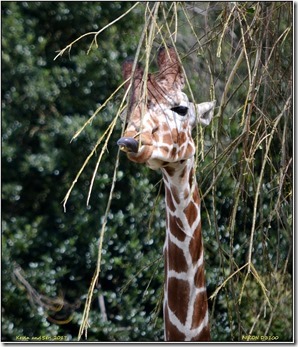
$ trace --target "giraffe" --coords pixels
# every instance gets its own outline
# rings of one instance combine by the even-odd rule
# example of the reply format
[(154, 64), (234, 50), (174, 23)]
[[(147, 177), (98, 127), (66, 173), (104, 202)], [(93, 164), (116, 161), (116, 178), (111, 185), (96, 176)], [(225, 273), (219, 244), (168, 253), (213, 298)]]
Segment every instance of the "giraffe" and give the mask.
[[(137, 163), (144, 163), (154, 170), (161, 169), (165, 190), (166, 214), (166, 234), (164, 246), (164, 267), (165, 271), (164, 300), (163, 306), (165, 341), (209, 341), (210, 337), (207, 296), (205, 280), (203, 256), (203, 246), (200, 215), (200, 198), (196, 180), (194, 164), (195, 146), (191, 133), (192, 129), (199, 123), (205, 126), (210, 123), (214, 113), (215, 101), (198, 104), (193, 104), (182, 91), (184, 84), (184, 74), (174, 47), (163, 47), (158, 51), (157, 58), (159, 70), (156, 74), (149, 74), (145, 77), (141, 66), (137, 64), (132, 77), (133, 60), (128, 59), (123, 63), (122, 70), (124, 79), (132, 78), (132, 90), (125, 118), (126, 123), (124, 133), (117, 143), (122, 151), (126, 152), (129, 159)], [(146, 88), (145, 96), (142, 100), (144, 84)], [(127, 81), (126, 88), (131, 83)]]

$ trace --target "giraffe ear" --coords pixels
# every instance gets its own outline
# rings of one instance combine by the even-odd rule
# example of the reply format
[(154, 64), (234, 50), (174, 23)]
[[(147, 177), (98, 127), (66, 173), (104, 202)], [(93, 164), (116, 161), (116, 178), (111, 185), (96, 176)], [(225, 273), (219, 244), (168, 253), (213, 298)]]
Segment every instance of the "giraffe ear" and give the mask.
[(189, 103), (189, 114), (191, 118), (191, 123), (193, 127), (198, 123), (202, 125), (203, 126), (208, 126), (213, 118), (216, 101), (215, 100), (211, 102), (206, 102), (198, 104)]
[(169, 88), (182, 89), (184, 86), (184, 76), (182, 68), (175, 50), (172, 46), (167, 48), (163, 47), (158, 51), (157, 61), (159, 68), (159, 72), (157, 76), (156, 75), (156, 80), (160, 83), (165, 84)]

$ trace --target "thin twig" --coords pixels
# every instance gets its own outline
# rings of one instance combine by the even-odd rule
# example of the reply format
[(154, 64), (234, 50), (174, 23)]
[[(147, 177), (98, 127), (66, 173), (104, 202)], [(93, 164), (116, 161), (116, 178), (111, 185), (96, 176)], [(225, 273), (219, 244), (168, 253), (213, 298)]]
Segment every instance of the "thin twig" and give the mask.
[(54, 60), (55, 60), (60, 56), (62, 56), (65, 52), (67, 49), (70, 52), (71, 49), (74, 44), (83, 38), (87, 36), (94, 35), (94, 37), (90, 46), (87, 53), (88, 55), (94, 43), (97, 49), (98, 46), (97, 41), (97, 39), (98, 35), (124, 17), (130, 12), (137, 6), (139, 5), (139, 2), (137, 2), (128, 10), (124, 13), (118, 17), (113, 21), (109, 23), (104, 27), (98, 31), (96, 32), (89, 32), (82, 35), (78, 38), (69, 44), (63, 49), (59, 51), (59, 53), (55, 56)]
[(87, 332), (89, 325), (88, 319), (89, 317), (90, 308), (94, 291), (95, 286), (98, 281), (99, 276), (101, 268), (101, 261), (103, 242), (107, 222), (114, 191), (115, 185), (117, 178), (117, 172), (119, 163), (119, 159), (120, 149), (118, 149), (114, 170), (111, 187), (109, 196), (104, 217), (103, 218), (102, 229), (101, 227), (100, 236), (98, 250), (98, 255), (96, 269), (91, 281), (91, 282), (87, 296), (81, 324), (80, 327), (78, 337), (79, 342), (85, 330), (85, 337), (87, 340)]

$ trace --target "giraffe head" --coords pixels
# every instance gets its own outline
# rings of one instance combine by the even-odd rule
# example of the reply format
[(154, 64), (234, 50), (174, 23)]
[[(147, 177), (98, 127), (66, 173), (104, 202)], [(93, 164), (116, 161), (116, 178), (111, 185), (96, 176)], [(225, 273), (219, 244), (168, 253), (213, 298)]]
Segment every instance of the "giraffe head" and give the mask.
[[(197, 122), (207, 126), (212, 119), (215, 105), (215, 101), (198, 104), (191, 103), (182, 91), (184, 84), (184, 78), (183, 71), (174, 48), (161, 48), (158, 53), (157, 59), (159, 70), (156, 74), (148, 74), (146, 82), (145, 80), (142, 67), (138, 64), (132, 77), (133, 60), (129, 59), (124, 62), (122, 69), (125, 81), (131, 77), (132, 83), (129, 105), (125, 115), (126, 127), (124, 135), (117, 143), (123, 151), (127, 152), (128, 158), (134, 162), (145, 163), (152, 169), (157, 169), (192, 157), (195, 152), (195, 146), (191, 133)], [(126, 89), (130, 84), (130, 80), (126, 84)]]

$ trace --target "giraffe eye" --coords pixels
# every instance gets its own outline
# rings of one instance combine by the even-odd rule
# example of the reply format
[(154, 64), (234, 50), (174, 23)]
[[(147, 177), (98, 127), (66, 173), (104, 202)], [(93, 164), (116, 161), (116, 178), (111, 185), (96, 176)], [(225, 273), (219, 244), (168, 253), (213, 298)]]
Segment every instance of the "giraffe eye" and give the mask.
[(188, 111), (188, 107), (182, 106), (179, 106), (171, 108), (171, 110), (180, 115), (180, 116), (184, 116), (186, 115)]

